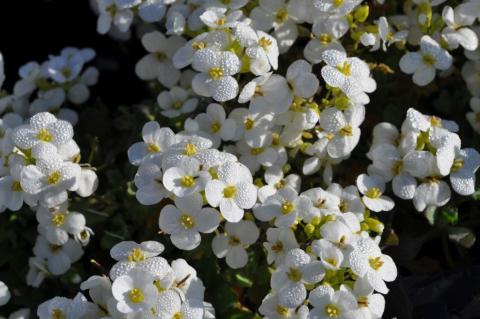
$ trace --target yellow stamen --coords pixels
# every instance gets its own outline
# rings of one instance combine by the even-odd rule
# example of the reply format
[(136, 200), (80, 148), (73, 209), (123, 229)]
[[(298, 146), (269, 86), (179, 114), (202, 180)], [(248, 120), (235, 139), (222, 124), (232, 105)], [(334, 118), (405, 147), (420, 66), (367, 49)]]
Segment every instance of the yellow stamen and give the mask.
[(47, 178), (47, 180), (48, 184), (53, 185), (54, 185), (60, 182), (61, 178), (61, 173), (58, 171), (53, 171)]
[(223, 192), (223, 196), (226, 198), (233, 198), (235, 196), (236, 192), (236, 187), (232, 185), (224, 188)]
[(374, 270), (377, 270), (382, 267), (384, 263), (379, 256), (375, 258), (368, 258), (369, 264)]
[(145, 260), (145, 256), (143, 252), (140, 248), (134, 248), (128, 257), (128, 261), (133, 262), (138, 262), (143, 261)]
[(188, 175), (181, 177), (180, 182), (181, 186), (185, 188), (189, 188), (195, 186), (196, 182), (194, 177), (189, 175)]
[(144, 300), (144, 296), (142, 291), (138, 288), (132, 288), (128, 293), (130, 301), (134, 303), (140, 303)]
[(195, 223), (194, 219), (191, 216), (184, 214), (181, 217), (181, 225), (186, 229), (190, 229), (194, 227)]
[(47, 142), (51, 142), (53, 139), (53, 137), (51, 133), (46, 129), (40, 129), (37, 133), (37, 139), (41, 141)]
[(379, 198), (382, 194), (382, 193), (379, 188), (375, 187), (371, 187), (373, 188), (368, 189), (366, 193), (364, 194), (369, 198), (374, 199)]

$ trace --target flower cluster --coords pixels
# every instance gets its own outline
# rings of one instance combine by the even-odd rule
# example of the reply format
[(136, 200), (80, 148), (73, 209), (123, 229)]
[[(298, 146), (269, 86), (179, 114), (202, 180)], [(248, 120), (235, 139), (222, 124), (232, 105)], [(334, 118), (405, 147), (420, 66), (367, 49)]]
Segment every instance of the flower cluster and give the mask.
[(14, 85), (13, 94), (2, 94), (0, 101), (0, 211), (19, 211), (25, 205), (36, 211), (39, 233), (34, 249), (35, 256), (29, 260), (30, 270), (26, 280), (30, 285), (39, 286), (47, 274), (59, 275), (65, 273), (73, 262), (77, 261), (83, 253), (82, 247), (88, 244), (92, 230), (86, 226), (84, 214), (69, 211), (69, 192), (74, 192), (81, 197), (88, 197), (95, 191), (98, 181), (95, 171), (88, 165), (80, 164), (80, 150), (73, 138), (74, 132), (73, 125), (79, 120), (76, 111), (61, 106), (84, 103), (90, 96), (88, 87), (96, 83), (99, 72), (93, 67), (85, 68), (85, 64), (92, 60), (96, 54), (90, 49), (65, 48), (59, 56), (50, 56), (49, 60), (42, 63), (30, 62), (19, 69), (20, 79)]
[(461, 140), (457, 134), (458, 126), (455, 122), (444, 120), (434, 116), (427, 116), (412, 108), (407, 111), (407, 116), (401, 127), (401, 133), (394, 125), (387, 123), (380, 123), (374, 129), (372, 146), (367, 155), (373, 162), (368, 168), (369, 174), (385, 181), (391, 181), (394, 194), (403, 200), (412, 200), (416, 209), (422, 211), (429, 207), (439, 207), (448, 203), (451, 197), (451, 189), (443, 179), (449, 176), (450, 183), (454, 191), (459, 194), (465, 196), (473, 194), (475, 190), (475, 173), (480, 166), (480, 154), (473, 148), (461, 148)]
[(153, 241), (143, 242), (139, 244), (131, 241), (119, 242), (110, 251), (111, 257), (117, 261), (112, 267), (108, 276), (92, 276), (81, 284), (81, 289), (87, 291), (91, 299), (91, 302), (80, 292), (72, 299), (57, 297), (44, 302), (38, 308), (37, 314), (40, 319), (61, 318), (82, 318), (86, 319), (105, 318), (185, 318), (200, 319), (214, 318), (214, 313), (211, 305), (203, 301), (204, 287), (195, 270), (184, 259), (176, 259), (170, 263), (165, 259), (158, 256), (163, 252), (164, 248), (162, 244)]

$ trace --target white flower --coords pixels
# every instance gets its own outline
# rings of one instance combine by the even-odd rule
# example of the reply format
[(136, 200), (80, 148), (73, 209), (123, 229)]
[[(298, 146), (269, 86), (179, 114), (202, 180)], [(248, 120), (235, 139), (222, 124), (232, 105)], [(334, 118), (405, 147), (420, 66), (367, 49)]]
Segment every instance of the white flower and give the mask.
[(322, 68), (321, 73), (323, 78), (327, 84), (336, 88), (340, 88), (350, 99), (355, 98), (365, 102), (365, 104), (369, 103), (369, 97), (364, 93), (372, 93), (376, 88), (376, 82), (370, 75), (370, 71), (368, 65), (363, 61), (355, 57), (348, 58), (345, 52), (336, 50), (327, 50), (322, 53), (322, 57), (327, 65)]
[(350, 12), (363, 1), (359, 0), (314, 0), (313, 3), (316, 8), (323, 12), (334, 13), (342, 16)]
[(361, 43), (366, 46), (371, 46), (370, 51), (377, 51), (381, 46), (383, 51), (387, 51), (387, 45), (389, 29), (388, 22), (386, 18), (382, 16), (376, 21), (377, 29), (375, 32), (369, 32), (363, 33), (360, 39)]
[(312, 72), (312, 67), (307, 61), (303, 60), (297, 60), (290, 65), (287, 70), (286, 78), (288, 82), (289, 90), (292, 95), (291, 99), (293, 100), (293, 96), (297, 96), (305, 98), (310, 98), (315, 94), (319, 87), (319, 81), (316, 76)]
[(205, 193), (208, 203), (213, 207), (218, 207), (223, 217), (228, 221), (233, 223), (242, 220), (244, 213), (244, 209), (249, 209), (253, 207), (256, 202), (257, 196), (257, 189), (254, 185), (252, 176), (247, 167), (240, 163), (236, 162), (228, 162), (218, 167), (215, 178), (208, 182), (205, 188)]
[(116, 278), (112, 285), (112, 291), (113, 295), (117, 301), (117, 310), (125, 314), (149, 310), (157, 298), (157, 288), (153, 285), (154, 280), (153, 276), (148, 272), (141, 270), (132, 270), (126, 275)]
[(73, 300), (68, 298), (60, 297), (56, 297), (47, 301), (43, 302), (38, 308), (37, 312), (37, 316), (41, 319), (59, 318), (72, 319), (81, 319), (87, 312), (89, 304), (86, 298), (80, 293), (78, 293)]
[(292, 230), (288, 228), (269, 228), (266, 233), (267, 238), (267, 242), (264, 242), (263, 245), (267, 251), (267, 262), (270, 264), (275, 263), (275, 265), (280, 265), (284, 263), (285, 255), (287, 252), (294, 248), (299, 248), (299, 245)]
[(164, 172), (163, 179), (163, 184), (166, 189), (179, 197), (183, 197), (203, 191), (210, 178), (210, 174), (204, 171), (200, 171), (200, 162), (194, 158), (185, 158), (180, 161), (176, 167), (171, 167)]
[(371, 315), (372, 319), (379, 319), (381, 318), (385, 308), (385, 299), (382, 294), (374, 294), (374, 288), (369, 284), (368, 279), (364, 277), (365, 278), (358, 278), (354, 284), (353, 293), (357, 300), (358, 305), (363, 308), (367, 308)]
[(157, 101), (161, 109), (162, 109), (161, 114), (169, 118), (174, 118), (187, 113), (193, 112), (196, 108), (198, 104), (198, 99), (194, 98), (189, 98), (189, 93), (184, 89), (180, 87), (174, 87), (167, 91), (162, 91), (158, 96)]
[(0, 306), (2, 306), (8, 303), (11, 297), (11, 294), (8, 288), (4, 282), (0, 281)]
[(259, 231), (254, 222), (247, 220), (242, 220), (237, 223), (233, 223), (227, 222), (225, 225), (225, 233), (215, 236), (212, 242), (212, 249), (217, 258), (222, 258), (226, 257), (226, 262), (229, 267), (236, 269), (244, 267), (249, 259), (245, 248), (250, 245), (256, 242), (259, 236)]
[(229, 118), (233, 119), (236, 123), (235, 127), (236, 129), (234, 140), (238, 140), (245, 139), (246, 143), (251, 143), (255, 139), (267, 133), (267, 132), (273, 125), (273, 113), (262, 113), (252, 112), (245, 108), (235, 108), (229, 113)]
[(150, 258), (157, 256), (163, 252), (164, 247), (161, 243), (153, 241), (146, 241), (139, 244), (135, 242), (131, 241), (124, 241), (117, 244), (111, 248), (110, 253), (112, 258), (118, 261), (122, 261), (139, 262), (144, 260)]
[(344, 255), (342, 251), (333, 244), (327, 240), (323, 239), (312, 242), (312, 246), (313, 250), (319, 257), (325, 269), (335, 270), (333, 271), (339, 270), (343, 263), (344, 259)]
[(271, 280), (271, 287), (277, 291), (280, 303), (289, 308), (294, 308), (299, 306), (303, 303), (307, 296), (307, 291), (304, 284), (314, 284), (319, 282), (323, 279), (325, 272), (320, 261), (312, 260), (309, 255), (299, 248), (295, 248), (287, 252), (285, 256), (285, 263), (279, 266), (272, 275)]
[(298, 196), (296, 191), (289, 187), (284, 187), (279, 190), (273, 195), (269, 197), (259, 206), (255, 207), (254, 211), (255, 217), (262, 221), (270, 221), (275, 219), (275, 226), (282, 228), (287, 228), (293, 225), (297, 218), (302, 218), (304, 213), (308, 212), (312, 204), (308, 198), (303, 196)]
[(458, 150), (454, 161), (451, 169), (450, 178), (450, 182), (454, 190), (459, 194), (465, 196), (473, 194), (475, 191), (475, 174), (480, 166), (480, 155), (476, 149), (470, 148), (465, 148), (467, 149)]
[(208, 105), (205, 113), (202, 113), (196, 116), (194, 120), (198, 123), (199, 129), (204, 132), (208, 133), (208, 136), (211, 137), (213, 143), (212, 147), (216, 148), (220, 146), (221, 141), (225, 141), (232, 140), (234, 136), (236, 128), (236, 124), (234, 120), (226, 118), (226, 113), (224, 109), (220, 104), (213, 103)]
[(22, 149), (30, 149), (39, 143), (43, 142), (50, 143), (58, 147), (69, 142), (73, 137), (73, 128), (70, 123), (62, 120), (58, 120), (53, 114), (44, 112), (33, 115), (30, 119), (29, 123), (18, 127), (15, 129), (12, 135), (13, 140), (18, 147)]
[(385, 284), (385, 281), (389, 282), (394, 281), (397, 275), (397, 269), (391, 257), (382, 253), (377, 244), (369, 237), (360, 237), (353, 245), (353, 250), (349, 255), (349, 261), (350, 267), (354, 273), (360, 277), (365, 277), (373, 288), (379, 292), (384, 294), (388, 292), (388, 289)]
[(267, 184), (261, 187), (258, 191), (258, 197), (260, 202), (264, 202), (267, 198), (274, 194), (280, 189), (285, 187), (289, 187), (293, 189), (297, 192), (300, 190), (300, 186), (301, 182), (300, 176), (295, 174), (291, 174), (285, 177), (283, 172), (280, 168), (274, 167), (270, 167), (265, 173), (264, 178)]
[(201, 238), (199, 232), (206, 233), (211, 233), (218, 227), (221, 217), (217, 210), (210, 208), (202, 208), (202, 197), (197, 193), (192, 195), (175, 199), (175, 206), (171, 205), (165, 206), (160, 213), (159, 224), (160, 229), (170, 235), (170, 239), (175, 246), (184, 250), (191, 250), (196, 248), (200, 244)]
[(142, 132), (143, 142), (138, 142), (134, 144), (129, 148), (128, 153), (129, 161), (134, 165), (139, 166), (144, 160), (155, 156), (163, 152), (176, 142), (174, 132), (169, 128), (160, 128), (160, 125), (156, 122), (151, 121), (146, 123), (143, 127)]
[(477, 35), (474, 31), (467, 27), (464, 27), (471, 24), (468, 18), (464, 16), (461, 12), (458, 6), (455, 10), (449, 6), (444, 6), (442, 13), (442, 17), (447, 26), (442, 31), (442, 35), (443, 39), (447, 42), (449, 49), (457, 49), (460, 45), (466, 49), (466, 50), (473, 51), (478, 47), (478, 39)]
[(59, 246), (51, 245), (46, 239), (46, 238), (40, 235), (37, 238), (35, 245), (33, 249), (35, 255), (41, 258), (45, 258), (47, 261), (48, 270), (51, 274), (56, 275), (60, 275), (66, 273), (72, 264), (80, 259), (83, 254), (83, 251), (80, 244), (72, 239), (68, 239), (68, 240), (63, 246)]
[(181, 318), (202, 319), (204, 310), (203, 308), (203, 304), (201, 300), (182, 300), (182, 296), (178, 292), (173, 290), (170, 290), (160, 294), (154, 307), (152, 312), (156, 313), (159, 318)]
[(320, 63), (323, 59), (322, 54), (325, 50), (334, 49), (340, 51), (344, 51), (343, 47), (339, 40), (349, 29), (348, 23), (345, 18), (337, 16), (331, 16), (324, 19), (319, 19), (312, 25), (312, 34), (314, 38), (310, 40), (304, 49), (304, 57), (310, 62), (314, 64)]
[(65, 201), (68, 197), (67, 190), (74, 190), (78, 188), (77, 179), (81, 173), (80, 165), (68, 162), (64, 162), (57, 156), (52, 156), (48, 159), (40, 159), (36, 161), (36, 165), (29, 165), (22, 169), (20, 177), (20, 186), (25, 192), (34, 195), (39, 194), (39, 199), (42, 204), (48, 207), (59, 205)]
[(320, 319), (336, 318), (340, 319), (357, 318), (362, 318), (359, 313), (357, 301), (351, 292), (349, 291), (342, 285), (339, 290), (335, 291), (331, 286), (321, 285), (310, 292), (309, 297), (309, 302), (314, 306), (310, 314), (311, 318)]
[(393, 201), (390, 197), (382, 195), (385, 191), (385, 181), (383, 177), (378, 175), (370, 175), (362, 174), (357, 177), (357, 186), (360, 192), (364, 195), (362, 198), (363, 202), (367, 208), (375, 212), (388, 211), (392, 209), (395, 205)]
[(163, 85), (169, 88), (173, 87), (180, 80), (180, 71), (175, 68), (172, 63), (172, 58), (176, 51), (185, 44), (185, 40), (182, 37), (174, 36), (167, 38), (161, 32), (153, 31), (154, 32), (146, 33), (142, 38), (142, 43), (144, 47), (149, 53), (137, 62), (135, 69), (136, 74), (143, 80), (150, 80), (157, 79)]
[(143, 205), (154, 205), (160, 202), (163, 198), (168, 197), (169, 193), (162, 184), (161, 156), (157, 156), (143, 161), (138, 170), (134, 178), (134, 182), (137, 189), (135, 194), (138, 201)]
[(240, 61), (234, 53), (227, 51), (219, 51), (207, 48), (198, 51), (195, 53), (192, 64), (193, 68), (201, 73), (195, 76), (192, 83), (193, 90), (198, 94), (202, 96), (211, 97), (217, 101), (224, 102), (235, 98), (238, 93), (238, 83), (232, 75), (237, 74), (240, 70)]
[(334, 215), (333, 221), (328, 221), (320, 227), (320, 233), (323, 239), (327, 240), (336, 245), (339, 249), (343, 250), (356, 239), (356, 232), (360, 232), (360, 224), (358, 218), (352, 213), (344, 213), (340, 215)]
[(238, 101), (241, 103), (249, 102), (249, 109), (252, 114), (259, 113), (263, 114), (268, 113), (281, 114), (287, 111), (293, 99), (293, 97), (289, 91), (288, 84), (285, 78), (279, 75), (268, 73), (254, 79), (245, 85), (240, 93)]
[(436, 70), (446, 70), (450, 68), (452, 64), (452, 56), (433, 39), (430, 36), (426, 35), (421, 38), (420, 45), (420, 52), (407, 52), (400, 60), (399, 65), (402, 71), (408, 74), (413, 74), (413, 82), (420, 86), (424, 86), (430, 83), (435, 78)]
[(265, 316), (264, 318), (275, 319), (281, 319), (285, 318), (296, 319), (307, 319), (309, 312), (309, 308), (305, 305), (295, 308), (288, 308), (281, 304), (277, 294), (273, 293), (269, 293), (263, 300), (261, 305), (258, 310), (261, 314)]
[(100, 12), (97, 23), (97, 32), (101, 34), (106, 34), (110, 30), (112, 23), (119, 31), (124, 32), (128, 31), (132, 22), (133, 22), (134, 14), (130, 9), (124, 8), (119, 4), (120, 0), (97, 0), (98, 7)]
[(200, 20), (208, 27), (214, 30), (217, 29), (226, 29), (234, 27), (238, 23), (237, 21), (243, 16), (242, 11), (238, 10), (227, 11), (227, 8), (217, 7), (211, 7), (206, 9), (204, 13), (200, 16)]
[(52, 245), (63, 245), (69, 240), (69, 234), (76, 235), (86, 228), (86, 221), (84, 215), (76, 212), (68, 212), (65, 204), (63, 207), (59, 207), (55, 209), (50, 210), (40, 206), (37, 211), (36, 216), (40, 227), (44, 228), (45, 237)]

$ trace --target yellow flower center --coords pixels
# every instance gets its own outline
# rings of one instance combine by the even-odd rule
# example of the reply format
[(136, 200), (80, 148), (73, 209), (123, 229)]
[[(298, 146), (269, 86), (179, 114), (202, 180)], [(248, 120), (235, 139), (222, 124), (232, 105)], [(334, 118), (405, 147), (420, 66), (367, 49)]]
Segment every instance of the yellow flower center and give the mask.
[(234, 236), (229, 236), (229, 245), (232, 246), (236, 246), (240, 244), (241, 242), (238, 237)]
[(22, 190), (22, 189), (21, 185), (19, 181), (14, 181), (11, 186), (11, 190), (14, 192), (21, 192)]
[(211, 124), (211, 127), (210, 127), (213, 133), (218, 133), (216, 132), (220, 131), (221, 127), (221, 124), (218, 122), (215, 122)]
[(258, 148), (252, 148), (251, 151), (251, 155), (256, 156), (262, 154), (264, 152), (264, 148), (260, 147)]
[(339, 307), (333, 304), (328, 304), (326, 305), (325, 306), (325, 315), (329, 318), (336, 318), (340, 316), (340, 311)]
[(162, 287), (161, 281), (159, 280), (155, 280), (153, 283), (159, 293), (165, 292), (166, 288)]
[(297, 282), (301, 280), (302, 278), (302, 274), (297, 268), (293, 267), (291, 267), (287, 273), (287, 275), (288, 279), (294, 282)]
[(274, 184), (274, 186), (276, 189), (280, 189), (285, 187), (286, 185), (286, 181), (282, 179), (283, 180), (281, 180)]
[(55, 227), (59, 227), (63, 225), (65, 220), (65, 214), (63, 213), (56, 213), (51, 217), (51, 221), (52, 223)]
[(374, 199), (379, 198), (382, 194), (382, 193), (379, 188), (375, 187), (371, 187), (373, 188), (368, 189), (366, 193), (364, 194), (369, 198)]
[(53, 171), (47, 178), (47, 180), (48, 184), (53, 185), (57, 184), (61, 179), (61, 173), (58, 171)]
[(462, 168), (463, 168), (464, 164), (464, 160), (461, 158), (457, 158), (459, 159), (455, 159), (452, 165), (451, 170), (452, 172), (456, 172)]
[(223, 192), (223, 196), (226, 198), (233, 198), (235, 196), (236, 192), (236, 187), (232, 185), (224, 188)]
[(144, 300), (144, 296), (142, 291), (138, 288), (132, 288), (128, 293), (129, 298), (132, 303), (140, 303)]
[(182, 187), (187, 188), (193, 187), (196, 183), (194, 178), (195, 177), (188, 175), (181, 177), (181, 182), (180, 182)]
[(347, 77), (351, 75), (351, 65), (346, 61), (341, 64), (337, 65), (336, 69)]
[(277, 242), (271, 247), (272, 251), (275, 251), (273, 252), (279, 253), (283, 251), (283, 243), (279, 241)]
[(222, 68), (218, 67), (212, 67), (209, 71), (209, 75), (211, 79), (216, 80), (220, 79), (223, 75), (223, 71)]
[(359, 297), (357, 301), (358, 306), (362, 308), (365, 308), (369, 306), (369, 302), (368, 297), (364, 296), (360, 297)]
[(288, 308), (285, 307), (281, 305), (277, 305), (276, 310), (277, 313), (281, 316), (285, 317), (287, 316), (289, 312)]
[(342, 199), (339, 204), (339, 208), (341, 212), (347, 212), (349, 207), (348, 203), (344, 200)]
[(262, 87), (258, 86), (257, 85), (254, 92), (254, 96), (264, 96), (264, 91), (263, 93)]
[(280, 9), (276, 14), (276, 21), (279, 23), (285, 22), (288, 18), (288, 14), (287, 10), (283, 9)]
[(128, 257), (128, 261), (133, 262), (138, 262), (143, 261), (145, 260), (145, 256), (143, 252), (140, 248), (134, 248)]
[(218, 26), (222, 26), (225, 25), (226, 21), (226, 20), (225, 18), (221, 18), (219, 19), (215, 22)]
[(342, 127), (339, 132), (341, 136), (345, 137), (349, 136), (353, 136), (353, 129), (351, 125), (347, 125), (343, 127)]
[(158, 61), (162, 62), (168, 59), (167, 55), (163, 52), (160, 51), (155, 53), (155, 56)]
[(215, 167), (210, 167), (208, 170), (209, 173), (213, 180), (214, 179), (218, 179), (218, 173)]
[(194, 219), (190, 216), (186, 214), (183, 214), (180, 219), (181, 219), (181, 225), (186, 229), (190, 229), (194, 227), (195, 223)]
[(375, 258), (369, 258), (368, 261), (370, 266), (375, 270), (377, 270), (382, 267), (384, 263), (379, 256)]
[(147, 151), (150, 153), (158, 153), (160, 151), (160, 147), (156, 144), (152, 143), (148, 143), (147, 146)]
[(330, 35), (326, 33), (322, 33), (321, 35), (320, 33), (319, 40), (321, 44), (327, 44), (331, 43), (332, 39)]
[(205, 48), (206, 46), (204, 42), (193, 42), (192, 45), (192, 49), (195, 51), (197, 51)]
[(268, 48), (272, 45), (273, 41), (265, 37), (261, 37), (258, 41), (258, 45), (264, 49), (264, 50), (268, 50)]
[(47, 142), (51, 142), (53, 139), (53, 137), (51, 133), (46, 129), (40, 129), (37, 133), (37, 139), (41, 141)]
[(434, 58), (431, 54), (424, 54), (422, 57), (422, 59), (424, 63), (425, 64), (429, 66), (433, 66), (436, 62), (435, 56)]
[(394, 162), (392, 167), (392, 171), (394, 174), (395, 175), (399, 175), (401, 172), (403, 168), (403, 161), (401, 160), (399, 160)]
[(246, 130), (250, 130), (254, 127), (255, 121), (250, 118), (246, 118), (244, 121), (244, 127)]
[(178, 110), (179, 109), (183, 106), (183, 103), (180, 101), (174, 101), (172, 105), (173, 108)]
[(185, 145), (183, 152), (184, 155), (188, 156), (192, 156), (196, 154), (197, 153), (197, 149), (195, 145), (191, 143), (189, 143)]
[(106, 13), (107, 12), (113, 17), (115, 16), (117, 12), (117, 8), (115, 4), (113, 4), (105, 8)]
[(52, 311), (51, 318), (54, 319), (66, 319), (66, 317), (62, 310), (58, 309), (53, 309)]
[(292, 202), (288, 201), (284, 201), (281, 205), (281, 211), (283, 215), (287, 215), (291, 213), (295, 209), (295, 205)]
[(442, 127), (442, 121), (439, 117), (433, 116), (432, 115), (429, 119), (432, 126), (437, 127)]
[(336, 259), (332, 258), (326, 258), (324, 261), (329, 264), (335, 267), (336, 267), (338, 263)]

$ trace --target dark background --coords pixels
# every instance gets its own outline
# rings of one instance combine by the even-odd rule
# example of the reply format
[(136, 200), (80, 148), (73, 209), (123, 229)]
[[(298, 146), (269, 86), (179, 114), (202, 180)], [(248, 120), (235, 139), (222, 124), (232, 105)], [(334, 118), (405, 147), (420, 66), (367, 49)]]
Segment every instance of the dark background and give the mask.
[[(103, 103), (113, 110), (119, 105), (129, 105), (139, 102), (148, 95), (144, 84), (134, 74), (134, 65), (145, 53), (136, 39), (122, 43), (96, 33), (96, 17), (90, 8), (88, 0), (2, 0), (0, 8), (0, 50), (4, 56), (7, 78), (4, 88), (10, 91), (17, 76), (17, 69), (26, 62), (33, 60), (40, 62), (46, 60), (49, 54), (58, 54), (64, 46), (90, 47), (96, 50), (97, 58), (94, 64), (100, 70), (100, 80), (92, 92), (92, 96), (100, 95)], [(394, 224), (400, 239), (400, 245), (386, 251), (394, 257), (399, 269), (399, 278), (389, 286), (392, 290), (387, 296), (387, 307), (384, 318), (396, 317), (400, 319), (419, 318), (447, 319), (452, 318), (480, 318), (480, 269), (478, 244), (468, 251), (443, 239), (444, 235), (436, 230), (432, 230), (423, 217), (414, 213), (410, 203), (408, 211), (403, 211), (401, 207), (395, 211), (396, 217)], [(420, 94), (414, 93), (395, 84), (392, 90), (385, 92), (376, 92), (371, 101), (379, 100), (394, 91), (398, 98), (422, 100), (423, 111), (439, 112), (435, 101), (444, 100), (444, 96), (439, 96), (435, 91)], [(455, 102), (455, 107), (449, 111), (440, 111), (441, 116), (461, 118), (467, 108), (468, 95), (461, 80), (453, 83), (462, 89), (447, 87), (448, 99)], [(379, 112), (372, 114), (382, 114), (383, 118), (375, 118), (372, 123), (366, 122), (367, 127), (372, 127), (375, 122), (386, 118), (395, 119), (397, 123), (403, 119), (398, 110), (393, 111), (384, 103), (373, 103), (372, 109), (378, 108)], [(479, 214), (478, 205), (459, 206), (461, 211), (467, 210)], [(400, 75), (395, 79), (412, 86), (410, 78)], [(381, 76), (377, 79), (379, 86), (383, 85)], [(474, 133), (465, 127), (467, 136)], [(445, 253), (453, 258), (453, 263), (447, 259)], [(473, 226), (478, 227), (478, 219)], [(460, 93), (460, 99), (455, 98)]]

